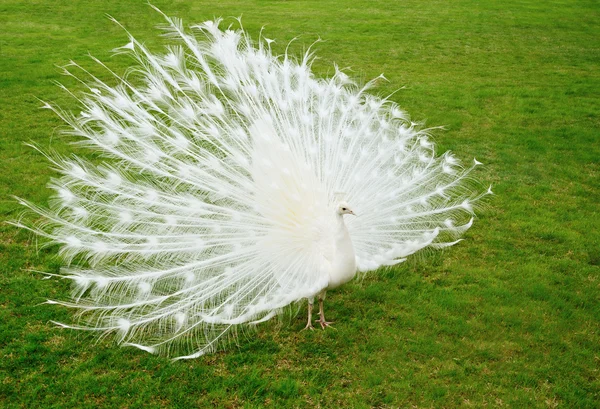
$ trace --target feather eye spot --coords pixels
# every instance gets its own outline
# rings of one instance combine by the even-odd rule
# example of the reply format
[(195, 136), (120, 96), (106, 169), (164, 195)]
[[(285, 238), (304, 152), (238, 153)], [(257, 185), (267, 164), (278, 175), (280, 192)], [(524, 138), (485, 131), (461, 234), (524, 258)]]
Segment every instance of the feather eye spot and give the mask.
[(150, 189), (147, 189), (145, 194), (145, 198), (147, 201), (152, 203), (157, 201), (159, 197), (159, 196), (158, 192), (154, 189), (148, 188)]
[(108, 247), (107, 243), (104, 242), (100, 240), (97, 241), (92, 244), (92, 247), (95, 252), (99, 254), (104, 253), (107, 251)]
[(72, 163), (68, 172), (72, 177), (84, 180), (86, 176), (86, 173), (82, 166), (78, 165), (79, 164)]
[(139, 295), (143, 297), (148, 295), (151, 291), (152, 290), (152, 286), (150, 283), (146, 282), (140, 282), (138, 285), (138, 291)]
[(105, 131), (101, 138), (102, 138), (102, 142), (105, 142), (108, 146), (113, 147), (114, 147), (118, 144), (120, 140), (120, 136), (116, 133), (108, 130), (106, 131)]
[(69, 190), (65, 188), (59, 188), (58, 191), (59, 196), (63, 203), (68, 204), (73, 202), (75, 198), (75, 195)]
[(129, 330), (131, 327), (131, 322), (127, 319), (123, 318), (119, 318), (117, 321), (117, 326), (119, 330), (122, 334), (126, 334)]
[(196, 280), (196, 276), (193, 272), (189, 271), (184, 274), (184, 280), (187, 285), (193, 284)]
[(133, 219), (133, 216), (131, 212), (127, 210), (124, 210), (119, 213), (119, 218), (120, 222), (126, 224), (126, 223), (130, 223)]
[(76, 286), (80, 289), (83, 290), (87, 289), (90, 284), (90, 278), (79, 275), (75, 275), (77, 276), (72, 276), (68, 277), (70, 278), (74, 281)]
[(174, 318), (177, 324), (177, 329), (175, 330), (179, 331), (183, 326), (187, 320), (187, 314), (186, 314), (183, 312), (179, 312), (174, 314)]
[(108, 286), (109, 281), (108, 278), (107, 278), (103, 276), (97, 276), (93, 279), (97, 289), (103, 289)]
[(178, 225), (177, 219), (175, 216), (171, 215), (165, 215), (164, 217), (164, 221), (167, 226), (172, 227), (173, 227)]
[(234, 308), (235, 308), (233, 304), (227, 304), (223, 309), (223, 311), (224, 315), (228, 318), (232, 317), (234, 313)]
[(78, 238), (74, 236), (68, 236), (65, 240), (66, 244), (71, 247), (76, 248), (81, 246), (82, 244), (81, 240)]
[(106, 177), (106, 184), (112, 188), (115, 188), (122, 184), (122, 179), (120, 175), (117, 173), (113, 171), (108, 171)]

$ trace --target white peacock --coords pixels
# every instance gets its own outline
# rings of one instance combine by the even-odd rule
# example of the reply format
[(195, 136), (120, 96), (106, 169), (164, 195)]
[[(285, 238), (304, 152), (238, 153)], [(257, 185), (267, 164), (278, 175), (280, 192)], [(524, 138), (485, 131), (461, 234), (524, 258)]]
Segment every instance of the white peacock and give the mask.
[(338, 69), (330, 79), (318, 79), (311, 72), (312, 55), (308, 51), (301, 60), (271, 54), (271, 40), (262, 37), (256, 44), (241, 30), (219, 29), (220, 19), (192, 26), (188, 33), (179, 20), (167, 18), (167, 33), (179, 41), (163, 55), (155, 55), (134, 38), (116, 51), (132, 53), (138, 65), (129, 77), (116, 76), (118, 84), (111, 87), (87, 72), (87, 92), (80, 98), (82, 112), (74, 116), (45, 104), (70, 125), (70, 131), (103, 157), (101, 164), (77, 158), (50, 159), (63, 175), (51, 184), (58, 193), (48, 209), (20, 200), (45, 219), (41, 225), (18, 224), (62, 245), (60, 251), (69, 266), (60, 273), (74, 283), (73, 300), (48, 302), (78, 309), (78, 323), (64, 327), (116, 333), (118, 341), (150, 352), (191, 359), (215, 350), (236, 327), (267, 321), (298, 300), (309, 300), (307, 328), (312, 328), (313, 299), (318, 298), (320, 309), (319, 325), (328, 326), (322, 309), (326, 291), (350, 281), (356, 274), (396, 264), (418, 250), (451, 246), (472, 223), (472, 204), (491, 191), (479, 193), (469, 175), (478, 162), (465, 169), (450, 152), (437, 157), (426, 130), (420, 130), (394, 102), (365, 93), (372, 82), (361, 88)]

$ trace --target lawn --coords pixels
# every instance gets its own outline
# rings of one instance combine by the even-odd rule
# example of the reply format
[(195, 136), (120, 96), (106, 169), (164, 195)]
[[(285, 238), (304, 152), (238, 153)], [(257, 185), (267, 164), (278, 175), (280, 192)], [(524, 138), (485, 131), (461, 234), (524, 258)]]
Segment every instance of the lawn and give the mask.
[[(600, 408), (600, 24), (600, 5), (595, 1), (379, 1), (157, 1), (153, 4), (190, 25), (217, 16), (243, 16), (244, 27), (256, 38), (262, 26), (281, 52), (295, 36), (300, 36), (291, 49), (298, 54), (320, 37), (314, 69), (319, 76), (331, 75), (335, 63), (363, 82), (384, 73), (386, 77), (372, 92), (389, 95), (416, 120), (446, 127), (433, 135), (440, 151), (452, 150), (465, 162), (475, 157), (484, 164), (475, 177), (494, 186), (495, 193), (461, 244), (388, 270), (375, 272), (327, 295), (328, 317), (336, 321), (335, 330), (303, 331), (305, 308), (297, 316), (261, 325), (256, 333), (244, 333), (227, 350), (192, 361), (175, 361), (115, 345), (112, 340), (55, 328), (49, 320), (70, 322), (70, 311), (42, 304), (47, 299), (67, 299), (69, 294), (68, 282), (46, 279), (30, 270), (57, 272), (61, 264), (55, 247), (38, 248), (31, 234), (0, 223), (0, 406), (7, 408), (142, 408), (195, 407), (452, 408), (457, 407)], [(40, 109), (40, 98), (76, 112), (77, 102), (54, 84), (60, 80), (76, 91), (83, 86), (62, 76), (58, 66), (74, 60), (100, 73), (87, 56), (90, 52), (118, 72), (124, 72), (130, 60), (122, 56), (113, 57), (110, 50), (128, 42), (123, 30), (104, 17), (109, 13), (152, 48), (159, 51), (165, 42), (155, 28), (162, 18), (142, 1), (1, 1), (0, 10), (0, 220), (16, 220), (22, 211), (12, 194), (45, 206), (52, 191), (44, 187), (55, 174), (45, 157), (23, 144), (28, 141), (64, 154), (74, 150), (71, 137), (61, 136), (62, 122), (49, 111)]]

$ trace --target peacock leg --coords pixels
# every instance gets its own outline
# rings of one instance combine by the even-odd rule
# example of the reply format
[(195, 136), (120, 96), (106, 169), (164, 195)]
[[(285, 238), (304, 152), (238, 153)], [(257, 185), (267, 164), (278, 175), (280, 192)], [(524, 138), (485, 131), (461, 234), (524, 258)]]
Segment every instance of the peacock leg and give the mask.
[(333, 322), (328, 322), (325, 320), (323, 303), (325, 298), (325, 291), (324, 291), (318, 296), (319, 302), (319, 312), (320, 318), (317, 322), (321, 325), (322, 329), (325, 329), (325, 327), (330, 327)]
[(314, 300), (313, 299), (309, 299), (308, 302), (308, 319), (306, 327), (303, 330), (309, 329), (314, 330), (314, 328), (312, 324), (312, 316), (313, 304)]

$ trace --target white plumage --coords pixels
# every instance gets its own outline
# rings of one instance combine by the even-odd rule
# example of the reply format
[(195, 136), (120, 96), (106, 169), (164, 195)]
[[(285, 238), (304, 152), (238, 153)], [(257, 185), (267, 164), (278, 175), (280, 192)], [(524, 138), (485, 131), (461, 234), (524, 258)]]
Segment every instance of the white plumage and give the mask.
[[(299, 62), (288, 55), (272, 56), (269, 39), (261, 38), (255, 45), (242, 30), (219, 29), (220, 20), (203, 22), (186, 32), (179, 21), (168, 18), (167, 33), (179, 41), (163, 55), (153, 54), (134, 38), (116, 51), (132, 53), (138, 64), (128, 78), (117, 76), (118, 85), (109, 86), (90, 74), (80, 114), (70, 115), (46, 104), (70, 125), (70, 132), (82, 138), (81, 143), (100, 153), (104, 161), (92, 163), (79, 158), (52, 160), (63, 176), (51, 183), (58, 193), (51, 202), (49, 210), (21, 201), (45, 218), (43, 224), (32, 226), (16, 223), (61, 244), (60, 252), (71, 266), (61, 273), (75, 283), (72, 301), (49, 301), (78, 309), (79, 324), (61, 326), (116, 333), (119, 342), (156, 353), (191, 359), (215, 349), (225, 335), (240, 325), (266, 321), (297, 300), (310, 299), (308, 327), (311, 327), (312, 299), (352, 279), (356, 272), (394, 265), (420, 249), (451, 246), (472, 223), (472, 203), (484, 196), (469, 189), (469, 172), (479, 163), (464, 169), (449, 152), (437, 158), (426, 131), (419, 129), (395, 103), (365, 93), (369, 85), (360, 88), (338, 69), (331, 79), (316, 79), (310, 71), (312, 56), (307, 52)], [(321, 326), (326, 326), (321, 303)]]

